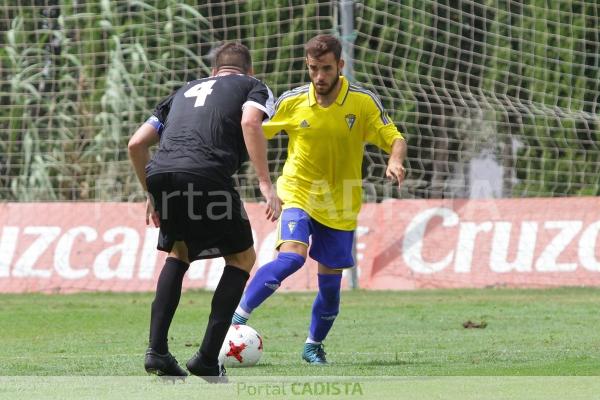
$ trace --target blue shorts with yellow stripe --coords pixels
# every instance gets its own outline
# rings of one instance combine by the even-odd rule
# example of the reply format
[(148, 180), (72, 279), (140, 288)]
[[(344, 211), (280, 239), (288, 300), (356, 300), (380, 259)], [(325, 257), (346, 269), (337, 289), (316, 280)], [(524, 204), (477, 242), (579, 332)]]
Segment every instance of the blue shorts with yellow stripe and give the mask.
[(279, 222), (277, 248), (284, 242), (298, 242), (310, 246), (309, 254), (311, 258), (324, 265), (331, 268), (348, 268), (354, 266), (354, 260), (352, 254), (354, 238), (354, 231), (346, 231), (334, 229), (326, 226), (313, 219), (303, 210), (299, 208), (289, 208), (283, 210)]

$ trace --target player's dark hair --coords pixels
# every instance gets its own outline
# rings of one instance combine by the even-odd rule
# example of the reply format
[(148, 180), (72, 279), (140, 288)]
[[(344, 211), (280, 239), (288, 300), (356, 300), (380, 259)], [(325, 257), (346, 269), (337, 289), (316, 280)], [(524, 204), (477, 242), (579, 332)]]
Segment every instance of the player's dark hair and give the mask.
[(225, 67), (230, 67), (238, 69), (244, 73), (249, 73), (252, 66), (250, 53), (247, 47), (240, 43), (234, 42), (230, 42), (222, 45), (215, 49), (212, 55), (213, 67), (218, 70)]
[(315, 58), (319, 58), (329, 52), (333, 52), (336, 61), (340, 61), (342, 48), (341, 43), (337, 38), (331, 35), (325, 34), (321, 34), (316, 36), (311, 39), (306, 43), (305, 48), (306, 55)]

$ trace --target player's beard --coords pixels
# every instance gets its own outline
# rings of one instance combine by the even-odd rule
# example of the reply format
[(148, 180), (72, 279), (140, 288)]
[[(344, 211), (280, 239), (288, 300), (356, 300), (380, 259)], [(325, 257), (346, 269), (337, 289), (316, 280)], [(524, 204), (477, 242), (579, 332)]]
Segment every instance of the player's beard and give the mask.
[(318, 88), (320, 87), (316, 85), (315, 81), (312, 82), (316, 92), (320, 95), (325, 96), (329, 95), (335, 88), (336, 87), (339, 80), (339, 71), (337, 71), (336, 76), (334, 80), (330, 86), (323, 90)]

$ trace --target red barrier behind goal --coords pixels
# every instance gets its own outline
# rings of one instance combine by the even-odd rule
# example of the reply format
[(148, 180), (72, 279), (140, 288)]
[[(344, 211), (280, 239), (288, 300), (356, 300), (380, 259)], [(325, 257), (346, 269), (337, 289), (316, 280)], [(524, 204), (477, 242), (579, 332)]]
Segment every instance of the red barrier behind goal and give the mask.
[[(546, 199), (458, 200), (394, 200), (378, 204), (366, 204), (360, 213), (356, 247), (360, 287), (368, 289), (403, 289), (507, 286), (511, 287), (600, 286), (600, 252), (598, 240), (600, 229), (600, 200), (596, 198), (553, 198)], [(153, 291), (165, 254), (156, 250), (157, 229), (144, 226), (144, 205), (138, 203), (0, 203), (0, 292)], [(272, 260), (277, 225), (263, 220), (263, 210), (261, 204), (247, 204), (246, 208), (252, 223), (259, 266)], [(185, 288), (215, 288), (224, 266), (222, 259), (193, 262), (184, 282)], [(281, 290), (311, 290), (316, 288), (316, 263), (310, 259), (306, 266), (283, 283)]]

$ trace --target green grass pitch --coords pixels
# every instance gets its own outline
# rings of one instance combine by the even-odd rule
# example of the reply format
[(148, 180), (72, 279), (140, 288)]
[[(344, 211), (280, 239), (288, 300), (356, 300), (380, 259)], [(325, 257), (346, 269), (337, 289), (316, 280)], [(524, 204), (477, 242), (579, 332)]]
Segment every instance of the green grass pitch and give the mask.
[[(277, 293), (255, 312), (249, 324), (263, 335), (265, 351), (258, 365), (251, 368), (228, 369), (229, 376), (511, 376), (600, 375), (600, 290), (591, 288), (566, 288), (545, 290), (488, 289), (482, 290), (428, 290), (409, 292), (343, 291), (341, 312), (325, 344), (330, 366), (313, 368), (302, 361), (299, 355), (306, 336), (314, 293)], [(153, 297), (152, 293), (132, 294), (87, 293), (67, 295), (0, 295), (0, 376), (144, 376), (143, 355), (147, 342), (150, 305)], [(170, 349), (182, 365), (195, 352), (202, 338), (212, 292), (189, 291), (184, 293), (170, 332)], [(462, 323), (469, 320), (477, 323), (486, 322), (485, 328), (465, 329)]]

